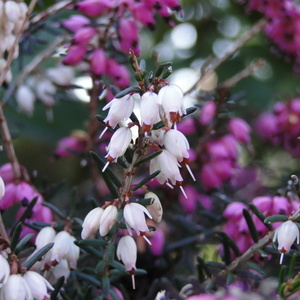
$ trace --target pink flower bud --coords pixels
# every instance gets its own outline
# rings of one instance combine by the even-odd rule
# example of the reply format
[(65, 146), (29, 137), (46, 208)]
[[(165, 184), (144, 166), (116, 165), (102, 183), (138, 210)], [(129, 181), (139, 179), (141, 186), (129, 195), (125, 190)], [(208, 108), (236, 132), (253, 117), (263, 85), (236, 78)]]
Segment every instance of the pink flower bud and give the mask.
[(110, 0), (85, 0), (78, 3), (77, 2), (78, 10), (81, 12), (85, 14), (90, 17), (96, 17), (108, 12), (109, 10), (110, 9), (114, 7), (114, 2)]
[(280, 225), (276, 230), (274, 235), (273, 242), (277, 241), (278, 243), (278, 249), (281, 253), (280, 264), (282, 264), (282, 262), (284, 254), (289, 252), (291, 247), (295, 240), (297, 240), (297, 244), (299, 244), (299, 230), (297, 225), (293, 222), (289, 220)]
[(67, 55), (64, 57), (63, 62), (64, 64), (69, 65), (75, 65), (79, 63), (83, 60), (87, 50), (85, 46), (81, 45), (73, 45), (69, 47)]
[(163, 252), (165, 241), (165, 236), (162, 230), (158, 229), (156, 229), (156, 230), (151, 237), (151, 242), (150, 249), (153, 255), (160, 256)]
[(100, 225), (99, 232), (101, 236), (103, 236), (107, 235), (110, 230), (113, 226), (117, 220), (118, 211), (117, 207), (113, 205), (110, 205), (106, 207), (103, 212), (100, 221)]
[(128, 69), (123, 65), (118, 64), (114, 59), (108, 59), (107, 62), (107, 74), (108, 76), (113, 78), (115, 82), (116, 85), (122, 88), (125, 88), (129, 86), (130, 82), (130, 74)]
[(135, 19), (142, 23), (144, 25), (152, 29), (154, 29), (155, 19), (154, 19), (152, 11), (143, 3), (136, 3), (130, 8), (132, 9), (132, 13)]
[(13, 183), (8, 183), (6, 186), (6, 190), (4, 195), (0, 201), (0, 208), (1, 210), (5, 210), (14, 205), (18, 200), (16, 196), (16, 194), (17, 184)]
[(83, 16), (77, 15), (73, 15), (68, 19), (62, 22), (62, 25), (69, 30), (73, 32), (75, 32), (86, 25), (90, 24), (90, 20), (87, 18)]
[(140, 52), (140, 49), (138, 45), (139, 37), (138, 38), (139, 31), (138, 27), (136, 23), (133, 19), (123, 18), (121, 18), (119, 22), (119, 28), (120, 48), (121, 50), (127, 53), (132, 49), (134, 51), (135, 55), (139, 56)]
[(241, 142), (248, 143), (250, 142), (250, 136), (249, 136), (251, 128), (250, 127), (245, 121), (239, 118), (234, 118), (229, 121), (228, 128), (229, 132), (239, 141)]
[(93, 51), (91, 55), (91, 69), (93, 73), (97, 75), (101, 75), (105, 74), (107, 66), (106, 65), (106, 58), (107, 60), (105, 53), (102, 49), (97, 49)]
[(204, 125), (208, 125), (213, 119), (215, 116), (217, 107), (216, 106), (215, 102), (211, 101), (208, 102), (203, 105), (200, 115), (200, 124)]
[(94, 37), (96, 33), (96, 29), (93, 27), (83, 27), (79, 29), (78, 29), (75, 34), (73, 38), (74, 42), (77, 44), (82, 45), (86, 44)]
[(7, 163), (2, 166), (1, 165), (0, 171), (0, 175), (3, 179), (6, 184), (11, 182), (14, 181), (14, 173), (12, 167), (13, 166), (9, 163)]

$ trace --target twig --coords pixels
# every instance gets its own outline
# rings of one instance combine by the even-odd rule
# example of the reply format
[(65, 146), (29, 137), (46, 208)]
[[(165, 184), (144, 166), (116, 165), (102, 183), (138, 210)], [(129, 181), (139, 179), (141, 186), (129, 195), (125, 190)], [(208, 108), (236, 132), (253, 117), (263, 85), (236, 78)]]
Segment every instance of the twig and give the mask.
[(190, 93), (196, 89), (199, 82), (204, 75), (208, 72), (216, 69), (231, 56), (236, 52), (254, 36), (261, 31), (266, 24), (267, 24), (267, 20), (263, 19), (262, 19), (256, 23), (253, 27), (239, 38), (232, 46), (229, 51), (224, 54), (225, 55), (219, 58), (217, 57), (213, 59), (209, 58), (209, 62), (204, 64), (208, 66), (206, 67), (201, 68), (201, 72), (199, 80), (184, 94), (186, 94)]
[(34, 8), (37, 2), (37, 0), (31, 0), (25, 18), (19, 31), (16, 35), (14, 42), (9, 52), (7, 59), (6, 65), (0, 75), (0, 86), (2, 86), (2, 85), (5, 80), (6, 75), (10, 68), (12, 62), (14, 58), (14, 53), (21, 37), (24, 31), (25, 31), (25, 27)]
[(6, 230), (4, 224), (2, 216), (2, 214), (0, 211), (0, 235), (8, 242), (9, 242), (9, 238)]
[(0, 104), (0, 126), (4, 147), (7, 154), (9, 160), (12, 166), (13, 171), (15, 179), (20, 179), (22, 174), (20, 165), (14, 149), (11, 137), (7, 123), (3, 110), (2, 106)]
[[(231, 272), (233, 271), (239, 266), (250, 259), (253, 255), (255, 252), (269, 244), (272, 240), (274, 236), (274, 231), (272, 231), (260, 240), (255, 244), (251, 246), (248, 250), (239, 257), (238, 257), (230, 264), (225, 268), (226, 272)], [(300, 209), (298, 209), (293, 215), (289, 217), (289, 220), (294, 221), (299, 221), (300, 219)]]
[(243, 70), (236, 74), (232, 77), (227, 80), (223, 83), (221, 84), (221, 88), (225, 88), (228, 89), (234, 86), (241, 80), (247, 77), (253, 73), (256, 70), (261, 67), (265, 65), (265, 61), (261, 59), (259, 59), (252, 63)]
[(43, 11), (32, 18), (30, 22), (31, 24), (35, 24), (48, 17), (54, 14), (63, 9), (67, 6), (71, 4), (72, 4), (73, 1), (67, 0), (69, 1), (61, 1), (48, 8), (44, 11)]

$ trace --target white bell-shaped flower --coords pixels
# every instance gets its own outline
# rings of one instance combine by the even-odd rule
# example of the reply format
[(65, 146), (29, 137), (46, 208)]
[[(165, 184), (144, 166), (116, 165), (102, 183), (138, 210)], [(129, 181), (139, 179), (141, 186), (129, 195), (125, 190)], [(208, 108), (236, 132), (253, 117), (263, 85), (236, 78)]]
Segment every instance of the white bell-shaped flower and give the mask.
[(5, 193), (5, 184), (1, 176), (0, 177), (0, 201), (2, 199)]
[(275, 231), (273, 242), (277, 241), (278, 243), (278, 249), (281, 253), (280, 262), (281, 265), (282, 263), (284, 254), (289, 252), (291, 247), (293, 243), (297, 240), (297, 244), (299, 244), (299, 229), (297, 225), (293, 222), (289, 220), (280, 225)]
[(51, 299), (50, 298), (50, 296), (48, 292), (54, 290), (54, 289), (46, 279), (36, 272), (32, 271), (27, 271), (25, 275), (23, 277), (27, 284), (31, 292), (33, 298), (37, 300)]
[(160, 222), (162, 218), (163, 212), (163, 210), (160, 199), (159, 198), (155, 193), (151, 192), (147, 192), (144, 197), (145, 199), (150, 198), (151, 198), (150, 205), (147, 205), (146, 207), (152, 217), (155, 222)]
[(184, 107), (183, 98), (183, 93), (181, 89), (176, 85), (168, 85), (162, 88), (161, 88), (158, 94), (159, 99), (159, 103), (162, 107), (166, 118), (172, 123), (178, 122), (183, 114), (186, 114), (186, 111)]
[(34, 109), (35, 99), (36, 101), (35, 96), (33, 92), (29, 87), (25, 85), (20, 85), (16, 91), (16, 101), (19, 109), (23, 112), (29, 115), (32, 115)]
[(177, 160), (175, 156), (173, 155), (168, 151), (164, 149), (161, 154), (151, 160), (150, 165), (150, 172), (151, 174), (158, 170), (160, 170), (160, 174), (156, 177), (160, 184), (165, 184), (169, 179), (174, 186), (177, 183), (181, 184), (183, 180), (179, 170), (179, 165)]
[(25, 280), (20, 274), (14, 274), (10, 275), (7, 281), (3, 286), (1, 290), (0, 300), (8, 300), (33, 299), (33, 296), (30, 289)]
[(159, 113), (159, 109), (158, 96), (156, 93), (148, 91), (148, 92), (144, 93), (142, 96), (140, 107), (141, 121), (143, 129), (145, 132), (149, 132), (152, 128), (152, 126), (160, 120)]
[(120, 127), (119, 129), (115, 131), (115, 132), (111, 138), (110, 142), (107, 148), (108, 153), (106, 156), (107, 162), (102, 170), (103, 172), (107, 168), (108, 164), (116, 161), (118, 157), (122, 156), (125, 152), (130, 144), (132, 137), (132, 132), (130, 128), (124, 127)]
[(98, 207), (96, 207), (87, 214), (83, 222), (82, 227), (81, 238), (83, 239), (87, 239), (92, 237), (100, 227), (100, 220), (104, 210), (102, 208)]
[(108, 205), (104, 210), (100, 220), (100, 225), (99, 232), (101, 236), (103, 236), (107, 235), (110, 230), (115, 223), (117, 219), (118, 214), (118, 210), (116, 206), (112, 205)]
[(80, 254), (80, 248), (76, 245), (74, 243), (75, 239), (76, 241), (75, 237), (71, 236), (71, 239), (72, 243), (70, 243), (70, 245), (68, 253), (66, 257), (66, 259), (68, 263), (70, 269), (76, 269), (77, 265), (77, 262), (79, 258)]
[(127, 235), (128, 236), (123, 236), (120, 240), (117, 247), (117, 253), (116, 253), (119, 260), (122, 260), (123, 264), (124, 264), (126, 269), (132, 276), (132, 280), (133, 288), (135, 289), (134, 275), (135, 273), (136, 268), (137, 252), (137, 247), (135, 242), (133, 238), (132, 237)]
[(10, 274), (10, 267), (8, 262), (4, 257), (4, 256), (0, 254), (0, 288), (6, 283)]
[(130, 116), (133, 110), (135, 102), (135, 97), (140, 96), (137, 94), (128, 94), (123, 97), (119, 98), (115, 98), (102, 108), (106, 111), (109, 107), (109, 111), (107, 116), (104, 120), (104, 123), (108, 126), (113, 128), (114, 129), (119, 122), (127, 120)]
[(174, 129), (169, 129), (164, 135), (163, 139), (164, 145), (166, 149), (167, 150), (176, 157), (179, 162), (181, 162), (185, 159), (189, 158), (189, 154), (188, 151), (190, 148), (187, 138), (179, 131)]
[(148, 211), (143, 205), (136, 203), (131, 202), (125, 205), (123, 213), (127, 228), (131, 234), (131, 228), (135, 230), (138, 235), (142, 234), (146, 241), (150, 243), (146, 238), (143, 233), (150, 231), (146, 223), (145, 215), (146, 215), (151, 219), (153, 218), (152, 217)]

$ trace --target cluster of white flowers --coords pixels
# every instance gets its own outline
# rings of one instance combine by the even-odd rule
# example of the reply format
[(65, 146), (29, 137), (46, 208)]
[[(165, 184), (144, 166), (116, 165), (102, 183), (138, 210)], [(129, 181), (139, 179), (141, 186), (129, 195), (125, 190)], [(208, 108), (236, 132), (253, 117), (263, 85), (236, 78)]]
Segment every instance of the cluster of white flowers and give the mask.
[[(146, 221), (146, 216), (147, 216), (157, 222), (161, 221), (163, 210), (159, 198), (153, 192), (149, 192), (145, 194), (145, 199), (151, 199), (150, 204), (145, 207), (139, 203), (126, 201), (123, 211), (123, 217), (121, 221), (124, 222), (127, 228), (129, 235), (123, 236), (118, 243), (117, 252), (117, 257), (123, 261), (126, 269), (133, 276), (136, 270), (136, 266), (137, 247), (133, 238), (131, 237), (133, 229), (137, 234), (142, 236), (150, 245), (151, 243), (145, 235), (149, 230)], [(101, 236), (106, 236), (118, 219), (118, 209), (117, 207), (119, 202), (118, 200), (113, 203), (106, 204), (104, 208), (98, 207), (89, 212), (85, 218), (82, 225), (82, 231), (81, 235), (82, 239), (87, 239), (93, 237), (98, 230)], [(133, 287), (134, 285), (134, 276), (133, 278)]]
[(56, 280), (62, 276), (64, 276), (66, 280), (70, 274), (70, 269), (76, 269), (77, 263), (79, 256), (80, 252), (80, 248), (74, 244), (75, 238), (66, 231), (61, 231), (57, 233), (55, 231), (52, 227), (48, 226), (42, 229), (38, 234), (35, 242), (36, 248), (32, 255), (33, 255), (46, 245), (53, 242), (54, 244), (53, 248), (45, 254), (41, 261), (36, 262), (33, 269), (39, 272), (46, 271), (45, 275), (50, 282), (56, 282)]
[(41, 300), (50, 299), (49, 291), (53, 291), (53, 288), (47, 280), (41, 275), (34, 271), (27, 271), (23, 274), (11, 274), (10, 267), (8, 262), (6, 258), (0, 253), (0, 298), (3, 300), (20, 300), (18, 299), (33, 300), (31, 299)]
[[(186, 112), (183, 101), (183, 94), (180, 88), (175, 85), (167, 84), (156, 93), (153, 91), (147, 91), (141, 96), (137, 93), (131, 93), (120, 98), (115, 98), (104, 107), (103, 110), (109, 109), (108, 116), (103, 120), (107, 126), (103, 132), (109, 127), (114, 129), (118, 125), (120, 126), (114, 133), (108, 146), (106, 158), (107, 162), (102, 171), (105, 171), (109, 163), (116, 162), (118, 157), (122, 156), (130, 145), (132, 140), (132, 125), (129, 125), (130, 121), (130, 117), (135, 107), (139, 108), (138, 116), (140, 116), (140, 124), (138, 125), (141, 129), (149, 138), (151, 144), (157, 146), (157, 149), (162, 149), (162, 153), (152, 160), (150, 164), (150, 174), (160, 169), (160, 173), (157, 178), (161, 184), (167, 183), (171, 187), (178, 184), (186, 197), (182, 185), (183, 179), (180, 173), (180, 168), (183, 163), (187, 167), (193, 179), (195, 179), (188, 165), (189, 154), (188, 150), (190, 149), (189, 144), (186, 138), (181, 132), (177, 130), (176, 124)], [(161, 121), (165, 125), (159, 130), (152, 130), (154, 124)]]
[(58, 86), (67, 86), (72, 84), (74, 77), (74, 69), (71, 67), (61, 65), (55, 66), (57, 67), (47, 69), (43, 74), (39, 74), (33, 75), (28, 78), (27, 82), (19, 86), (16, 91), (16, 101), (20, 110), (21, 111), (29, 115), (31, 115), (33, 112), (36, 99), (39, 99), (47, 108), (51, 108), (54, 104)]
[[(0, 73), (5, 68), (6, 64), (6, 59), (5, 59), (7, 52), (11, 50), (16, 38), (16, 34), (20, 31), (21, 27), (25, 20), (27, 11), (28, 9), (27, 5), (23, 2), (18, 2), (10, 0), (6, 1), (1, 0), (0, 3)], [(18, 43), (14, 50), (13, 58), (17, 58), (19, 54)], [(5, 80), (9, 82), (12, 78), (12, 74), (10, 70), (6, 74)]]

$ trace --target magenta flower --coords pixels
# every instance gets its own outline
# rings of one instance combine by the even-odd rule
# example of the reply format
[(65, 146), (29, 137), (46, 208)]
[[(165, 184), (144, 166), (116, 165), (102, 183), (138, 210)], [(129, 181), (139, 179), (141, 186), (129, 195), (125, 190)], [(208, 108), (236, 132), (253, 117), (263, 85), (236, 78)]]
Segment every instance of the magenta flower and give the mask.
[(77, 15), (73, 15), (68, 19), (62, 22), (62, 25), (69, 30), (73, 32), (77, 32), (78, 30), (86, 25), (90, 24), (90, 20), (87, 18), (83, 16)]
[(77, 30), (73, 38), (74, 42), (79, 45), (84, 45), (88, 43), (96, 34), (96, 29), (92, 27), (82, 27)]
[(83, 61), (84, 58), (87, 50), (85, 46), (81, 45), (73, 45), (69, 47), (67, 55), (64, 57), (63, 62), (64, 64), (69, 65), (75, 65), (82, 61)]
[(203, 125), (207, 125), (212, 121), (215, 116), (217, 107), (215, 103), (216, 102), (210, 101), (206, 103), (205, 103), (200, 113), (200, 124)]
[(107, 64), (106, 62), (106, 58), (107, 60), (105, 53), (102, 49), (95, 49), (92, 53), (90, 58), (91, 64), (91, 69), (94, 74), (98, 75), (102, 75), (106, 73)]
[(234, 118), (229, 121), (228, 128), (229, 132), (239, 141), (245, 143), (249, 143), (250, 141), (250, 135), (249, 135), (251, 130), (250, 126), (243, 120), (239, 118)]

